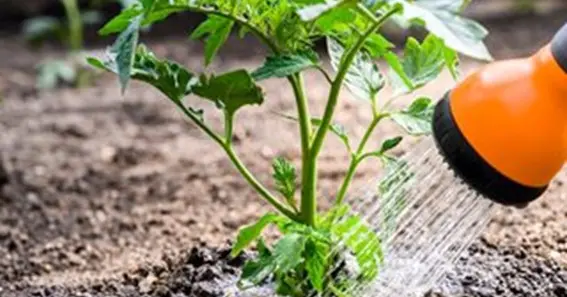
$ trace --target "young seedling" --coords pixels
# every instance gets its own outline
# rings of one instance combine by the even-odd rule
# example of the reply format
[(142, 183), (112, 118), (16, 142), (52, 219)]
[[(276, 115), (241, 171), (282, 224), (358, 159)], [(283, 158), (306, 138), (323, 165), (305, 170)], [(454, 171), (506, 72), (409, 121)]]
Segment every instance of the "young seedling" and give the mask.
[[(427, 97), (418, 97), (408, 108), (396, 109), (392, 103), (401, 95), (412, 93), (434, 79), (445, 69), (457, 78), (458, 51), (474, 58), (487, 60), (491, 58), (482, 41), (487, 33), (480, 25), (459, 15), (468, 1), (336, 0), (139, 0), (100, 29), (101, 34), (120, 33), (105, 60), (89, 59), (91, 65), (118, 74), (123, 93), (131, 79), (143, 81), (157, 88), (193, 123), (221, 147), (238, 171), (258, 193), (260, 197), (271, 204), (277, 212), (262, 215), (258, 221), (241, 229), (233, 247), (233, 255), (237, 255), (255, 242), (259, 257), (243, 266), (241, 283), (243, 287), (254, 286), (266, 281), (274, 282), (278, 294), (285, 296), (308, 296), (313, 293), (328, 296), (347, 296), (353, 286), (377, 279), (384, 257), (380, 237), (364, 219), (352, 213), (346, 203), (346, 196), (358, 166), (372, 157), (380, 161), (393, 173), (376, 187), (379, 193), (386, 193), (398, 180), (411, 178), (411, 173), (402, 174), (405, 164), (389, 154), (402, 140), (402, 136), (385, 137), (381, 147), (368, 149), (367, 145), (378, 125), (387, 120), (395, 122), (409, 135), (417, 136), (429, 134), (433, 102)], [(287, 80), (294, 93), (297, 114), (283, 117), (297, 122), (300, 136), (301, 169), (297, 170), (287, 159), (277, 158), (272, 165), (276, 194), (263, 185), (248, 169), (238, 156), (232, 143), (234, 122), (240, 109), (262, 104), (266, 97), (258, 82), (279, 78)], [(171, 14), (186, 11), (205, 13), (209, 18), (191, 33), (192, 38), (205, 40), (204, 62), (209, 65), (231, 32), (237, 29), (241, 36), (252, 33), (267, 46), (271, 53), (256, 70), (238, 69), (218, 74), (207, 72), (198, 74), (172, 61), (160, 59), (139, 43), (140, 28), (165, 19)], [(319, 213), (317, 205), (319, 198), (317, 164), (328, 133), (334, 134), (343, 142), (351, 157), (344, 180), (338, 187), (333, 209)], [(345, 129), (333, 121), (339, 97), (346, 86), (355, 97), (366, 102), (372, 118), (362, 139), (354, 146)], [(390, 20), (402, 25), (412, 24), (424, 27), (431, 33), (421, 41), (409, 37), (402, 55), (398, 55), (394, 45), (379, 33), (380, 27)], [(324, 113), (319, 116), (312, 116), (304, 85), (303, 72), (312, 70), (322, 73), (322, 82), (330, 84)], [(203, 112), (192, 105), (195, 100), (204, 100), (215, 105), (224, 117), (224, 131), (215, 131), (207, 121)], [(323, 68), (319, 56), (313, 49), (316, 40), (326, 39), (333, 75)], [(276, 226), (282, 234), (279, 240), (269, 247), (262, 239), (262, 232), (269, 225)], [(380, 92), (388, 82), (396, 90), (393, 96), (384, 99)], [(383, 60), (389, 69), (380, 69), (377, 59)], [(346, 264), (349, 258), (354, 258), (354, 270)]]
[[(87, 85), (93, 77), (84, 61), (84, 57), (80, 55), (84, 48), (84, 26), (95, 25), (100, 24), (103, 19), (101, 13), (95, 10), (80, 11), (78, 0), (59, 0), (65, 10), (66, 20), (61, 20), (55, 17), (47, 16), (36, 17), (28, 20), (23, 24), (23, 34), (25, 39), (34, 46), (41, 46), (44, 41), (50, 38), (55, 38), (68, 46), (69, 50), (68, 57), (63, 59), (50, 60), (40, 64), (38, 67), (37, 88), (42, 89), (53, 89), (61, 82), (79, 87)], [(124, 0), (118, 0), (125, 7), (132, 3)]]

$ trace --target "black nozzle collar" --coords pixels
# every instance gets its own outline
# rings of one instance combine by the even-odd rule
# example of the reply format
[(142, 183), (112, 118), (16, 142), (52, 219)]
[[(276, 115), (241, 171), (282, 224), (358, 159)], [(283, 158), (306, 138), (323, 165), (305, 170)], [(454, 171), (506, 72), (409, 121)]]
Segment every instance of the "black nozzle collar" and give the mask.
[(567, 73), (567, 22), (556, 34), (553, 39), (551, 43), (551, 50), (553, 56), (565, 73)]
[(454, 171), (461, 178), (472, 188), (486, 197), (500, 204), (511, 206), (524, 206), (536, 199), (546, 191), (547, 187), (531, 187), (520, 184), (503, 175), (480, 156), (468, 142), (455, 122), (450, 106), (450, 92), (436, 106), (434, 114), (433, 125), (433, 134), (437, 146), (445, 160)]

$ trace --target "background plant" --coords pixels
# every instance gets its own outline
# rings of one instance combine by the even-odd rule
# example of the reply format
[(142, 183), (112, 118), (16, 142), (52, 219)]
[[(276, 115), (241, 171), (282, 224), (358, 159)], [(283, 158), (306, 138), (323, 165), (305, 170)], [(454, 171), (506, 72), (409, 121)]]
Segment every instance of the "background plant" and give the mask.
[[(258, 258), (244, 265), (241, 286), (256, 285), (269, 279), (275, 283), (279, 294), (289, 296), (304, 296), (311, 292), (330, 292), (337, 296), (346, 296), (353, 282), (364, 283), (376, 278), (384, 258), (380, 236), (360, 217), (350, 212), (345, 202), (349, 187), (360, 163), (372, 158), (379, 159), (390, 172), (402, 171), (405, 164), (388, 153), (402, 141), (402, 136), (385, 137), (380, 148), (366, 148), (378, 125), (386, 120), (394, 121), (409, 135), (417, 136), (429, 134), (433, 103), (429, 98), (418, 97), (406, 109), (395, 109), (392, 103), (401, 95), (412, 93), (435, 78), (446, 68), (457, 79), (458, 51), (474, 58), (489, 60), (490, 56), (482, 41), (487, 33), (482, 26), (459, 15), (469, 1), (455, 0), (366, 0), (239, 0), (138, 0), (100, 29), (101, 34), (119, 33), (105, 60), (88, 59), (92, 65), (118, 74), (123, 93), (131, 79), (143, 81), (159, 89), (180, 111), (223, 149), (236, 168), (262, 198), (271, 204), (277, 212), (264, 214), (257, 222), (241, 229), (233, 248), (234, 256), (256, 242), (259, 253)], [(232, 144), (234, 121), (240, 109), (264, 103), (265, 95), (258, 83), (265, 79), (286, 79), (293, 90), (297, 114), (282, 116), (298, 123), (302, 158), (299, 172), (287, 159), (277, 158), (273, 164), (273, 175), (278, 196), (260, 183), (240, 159)], [(140, 28), (165, 19), (171, 14), (185, 11), (204, 13), (209, 17), (191, 33), (191, 38), (205, 41), (204, 63), (209, 65), (232, 31), (237, 30), (240, 36), (252, 34), (259, 38), (272, 52), (256, 70), (239, 69), (219, 74), (208, 72), (197, 74), (172, 61), (159, 59), (139, 42)], [(340, 138), (352, 158), (344, 180), (338, 188), (333, 208), (326, 212), (318, 212), (317, 169), (318, 158), (329, 132)], [(362, 139), (354, 146), (344, 127), (333, 121), (340, 95), (345, 85), (357, 99), (365, 101), (372, 118)], [(311, 70), (318, 71), (330, 86), (324, 114), (312, 116), (305, 90), (302, 73)], [(422, 40), (408, 38), (402, 55), (398, 55), (394, 46), (378, 31), (389, 20), (404, 26), (419, 25), (431, 32)], [(192, 106), (193, 100), (205, 100), (217, 106), (224, 118), (224, 131), (216, 131), (208, 124), (204, 112)], [(333, 74), (327, 73), (313, 47), (315, 41), (326, 39)], [(261, 238), (262, 231), (269, 225), (275, 225), (283, 235), (271, 248)], [(398, 174), (378, 184), (377, 191), (384, 193), (396, 183), (392, 181)], [(383, 99), (380, 92), (388, 82), (395, 88), (394, 96)], [(349, 256), (355, 259), (354, 269), (344, 268)], [(383, 59), (389, 69), (379, 69), (376, 59)], [(411, 172), (401, 176), (411, 178)]]
[[(86, 26), (99, 24), (103, 22), (103, 15), (96, 8), (100, 7), (110, 1), (104, 0), (92, 1), (91, 5), (92, 9), (81, 11), (77, 0), (59, 0), (65, 11), (65, 19), (61, 19), (51, 16), (39, 16), (25, 21), (23, 25), (23, 33), (24, 37), (32, 46), (39, 47), (47, 40), (53, 38), (68, 46), (69, 52), (67, 58), (50, 60), (40, 64), (38, 68), (37, 87), (41, 89), (51, 89), (56, 87), (60, 81), (70, 84), (74, 84), (78, 86), (82, 86), (88, 83), (91, 78), (84, 62), (84, 58), (80, 57), (80, 53), (84, 50), (84, 27)], [(119, 2), (123, 7), (127, 7), (135, 2), (130, 0), (112, 0), (112, 2)]]

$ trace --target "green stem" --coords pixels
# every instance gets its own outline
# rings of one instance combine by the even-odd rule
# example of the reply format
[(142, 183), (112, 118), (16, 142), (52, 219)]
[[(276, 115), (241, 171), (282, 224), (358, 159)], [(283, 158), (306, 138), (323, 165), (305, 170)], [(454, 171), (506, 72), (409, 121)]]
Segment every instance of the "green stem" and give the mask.
[(225, 112), (225, 117), (224, 115), (225, 123), (224, 125), (225, 129), (225, 144), (226, 146), (230, 146), (232, 145), (233, 131), (233, 115), (229, 113)]
[(297, 214), (290, 210), (282, 204), (260, 183), (252, 174), (246, 167), (238, 157), (232, 147), (233, 146), (223, 146), (227, 154), (232, 162), (241, 174), (256, 191), (267, 201), (279, 211), (290, 219), (295, 221), (300, 222), (300, 219)]
[(300, 128), (301, 145), (302, 149), (302, 155), (305, 156), (309, 154), (309, 145), (311, 134), (312, 127), (311, 122), (311, 118), (309, 112), (308, 102), (305, 93), (303, 78), (301, 74), (297, 74), (288, 78), (289, 81), (293, 89), (297, 107), (298, 117)]
[(317, 210), (317, 178), (316, 180), (317, 172), (317, 165), (316, 158), (313, 158), (311, 154), (304, 159), (306, 159), (302, 169), (303, 169), (302, 180), (302, 191), (300, 211), (302, 220), (303, 223), (310, 226), (315, 226), (315, 217)]
[(317, 70), (322, 74), (329, 84), (332, 84), (333, 82), (333, 80), (327, 72), (323, 67), (319, 65), (320, 66), (316, 66)]
[(375, 115), (371, 123), (367, 129), (357, 149), (356, 153), (352, 155), (351, 161), (346, 175), (344, 180), (337, 195), (337, 198), (335, 202), (336, 205), (340, 205), (343, 201), (346, 196), (346, 194), (351, 183), (357, 168), (360, 163), (363, 159), (364, 149), (372, 134), (378, 124), (385, 116), (379, 114)]
[(62, 3), (64, 6), (69, 27), (69, 43), (72, 51), (75, 52), (82, 50), (83, 46), (83, 26), (81, 14), (78, 5), (77, 0), (62, 0)]
[(316, 205), (316, 200), (313, 194), (313, 188), (304, 183), (308, 179), (310, 172), (309, 170), (310, 166), (310, 151), (309, 147), (312, 127), (311, 122), (311, 117), (309, 113), (308, 102), (305, 95), (305, 91), (303, 81), (303, 77), (299, 74), (292, 76), (288, 79), (291, 83), (296, 101), (300, 131), (302, 154), (302, 182), (301, 205), (300, 211), (302, 220), (306, 225), (314, 225), (314, 220)]
[(358, 40), (356, 44), (346, 53), (338, 73), (334, 81), (330, 91), (329, 98), (322, 121), (311, 147), (312, 153), (312, 158), (316, 158), (321, 149), (335, 111), (339, 96), (342, 89), (343, 83), (347, 73), (358, 52), (363, 46), (367, 38), (383, 25), (386, 20), (401, 9), (399, 6), (395, 6), (379, 18), (373, 24)]
[(348, 189), (356, 171), (357, 165), (358, 167), (359, 162), (358, 158), (356, 156), (352, 156), (350, 164), (347, 173), (344, 179), (336, 199), (335, 204), (336, 205), (340, 205), (344, 199), (348, 190)]
[[(284, 215), (295, 221), (300, 222), (300, 220), (297, 214), (290, 210), (281, 203), (257, 180), (239, 158), (234, 150), (228, 141), (224, 140), (206, 125), (192, 112), (186, 108), (180, 100), (172, 100), (185, 115), (210, 137), (223, 148), (232, 162), (240, 173), (255, 190), (268, 202)], [(228, 132), (227, 135), (232, 135), (232, 132)], [(230, 125), (230, 130), (232, 130), (232, 125)]]
[(176, 105), (183, 113), (186, 116), (193, 122), (204, 132), (210, 137), (218, 144), (223, 147), (225, 146), (224, 140), (207, 126), (201, 119), (188, 109), (184, 106), (181, 100), (170, 100), (176, 104)]
[(306, 224), (314, 225), (314, 214), (316, 210), (316, 205), (315, 201), (317, 184), (317, 159), (330, 126), (342, 87), (344, 81), (347, 73), (358, 52), (363, 46), (367, 38), (382, 26), (389, 17), (398, 12), (401, 8), (396, 6), (377, 19), (367, 31), (359, 38), (357, 42), (345, 55), (338, 73), (331, 87), (328, 102), (324, 112), (322, 122), (317, 132), (310, 148), (310, 153), (308, 162), (306, 162), (306, 176), (303, 181), (304, 193), (305, 197), (302, 197), (301, 214), (302, 218)]

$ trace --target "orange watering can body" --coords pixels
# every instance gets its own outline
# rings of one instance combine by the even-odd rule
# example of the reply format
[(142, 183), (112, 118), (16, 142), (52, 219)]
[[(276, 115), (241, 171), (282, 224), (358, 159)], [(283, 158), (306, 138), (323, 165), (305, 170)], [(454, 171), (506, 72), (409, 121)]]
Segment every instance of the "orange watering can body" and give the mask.
[(438, 147), (451, 167), (472, 187), (494, 201), (508, 205), (524, 205), (537, 198), (544, 192), (551, 181), (562, 168), (567, 159), (567, 23), (556, 35), (551, 43), (529, 58), (497, 62), (483, 67), (468, 77), (455, 88), (437, 105), (433, 125), (434, 134)]

